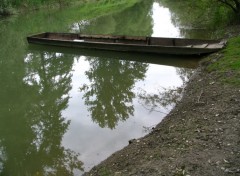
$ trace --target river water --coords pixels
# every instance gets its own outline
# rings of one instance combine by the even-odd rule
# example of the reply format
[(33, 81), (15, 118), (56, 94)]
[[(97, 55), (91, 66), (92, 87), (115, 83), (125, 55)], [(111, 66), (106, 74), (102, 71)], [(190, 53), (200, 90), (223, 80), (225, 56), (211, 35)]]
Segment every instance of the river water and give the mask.
[(130, 139), (142, 137), (151, 131), (152, 127), (159, 123), (174, 106), (175, 102), (181, 97), (182, 88), (197, 65), (197, 58), (172, 58), (165, 56), (100, 51), (67, 49), (47, 46), (27, 45), (26, 36), (35, 33), (48, 31), (69, 32), (77, 32), (91, 34), (112, 34), (146, 36), (177, 37), (182, 37), (179, 27), (174, 25), (171, 20), (171, 13), (168, 8), (162, 7), (159, 3), (151, 1), (143, 1), (130, 6), (122, 7), (120, 10), (102, 14), (97, 17), (89, 19), (78, 13), (80, 10), (76, 7), (68, 10), (42, 11), (4, 19), (0, 21), (0, 138), (0, 175), (80, 175), (94, 166), (116, 151), (128, 145)]

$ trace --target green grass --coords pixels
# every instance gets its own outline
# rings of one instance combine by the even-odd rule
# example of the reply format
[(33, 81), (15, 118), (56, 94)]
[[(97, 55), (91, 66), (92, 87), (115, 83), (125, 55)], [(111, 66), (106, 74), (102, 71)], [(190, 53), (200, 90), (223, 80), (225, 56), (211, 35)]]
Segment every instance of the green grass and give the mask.
[(98, 174), (100, 175), (98, 176), (108, 176), (112, 175), (110, 170), (104, 167), (102, 169), (101, 167)]
[(240, 36), (239, 36), (229, 40), (226, 48), (222, 51), (223, 57), (222, 57), (216, 62), (207, 67), (209, 71), (215, 71), (219, 73), (222, 78), (222, 79), (224, 82), (240, 86)]
[(123, 0), (113, 1), (101, 0), (101, 1), (93, 3), (88, 3), (82, 6), (81, 10), (78, 12), (84, 14), (89, 14), (88, 18), (90, 18), (95, 17), (100, 15), (98, 14), (105, 15), (103, 14), (108, 14), (112, 12), (120, 11), (128, 7), (134, 6), (133, 5), (137, 2), (139, 2), (139, 0)]
[(83, 7), (81, 12), (85, 13), (87, 12), (92, 15), (89, 17), (94, 17), (100, 13), (111, 11), (120, 11), (125, 8), (126, 8), (126, 4), (129, 7), (133, 5), (140, 0), (59, 0), (40, 0), (42, 1), (36, 0), (32, 0), (19, 2), (17, 5), (10, 2), (6, 4), (1, 3), (4, 0), (0, 0), (0, 15), (10, 15), (34, 10), (38, 10), (47, 8), (51, 8), (53, 10), (59, 8), (60, 6), (65, 8), (66, 10), (68, 6), (79, 6), (79, 5)]

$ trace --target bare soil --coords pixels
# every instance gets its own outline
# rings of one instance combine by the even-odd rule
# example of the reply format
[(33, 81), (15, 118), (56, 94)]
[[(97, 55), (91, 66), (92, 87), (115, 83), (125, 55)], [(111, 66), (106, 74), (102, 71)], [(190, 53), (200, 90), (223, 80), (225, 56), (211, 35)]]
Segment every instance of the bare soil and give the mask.
[(211, 55), (211, 61), (203, 61), (189, 82), (185, 89), (185, 93), (182, 99), (164, 120), (149, 134), (142, 138), (134, 140), (128, 146), (114, 154), (84, 175), (99, 176), (107, 175), (120, 176), (171, 176), (175, 175), (208, 176), (235, 176), (240, 175), (240, 87), (228, 84), (222, 81), (222, 75), (214, 71), (209, 73), (206, 68), (211, 62), (215, 62), (222, 57), (218, 54)]

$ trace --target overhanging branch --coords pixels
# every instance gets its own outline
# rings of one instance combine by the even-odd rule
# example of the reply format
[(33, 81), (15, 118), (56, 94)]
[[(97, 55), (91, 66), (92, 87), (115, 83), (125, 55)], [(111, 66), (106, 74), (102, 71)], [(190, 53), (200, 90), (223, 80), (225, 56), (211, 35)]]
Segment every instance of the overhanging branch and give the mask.
[(238, 0), (232, 0), (235, 4), (235, 6), (228, 1), (226, 0), (216, 0), (219, 1), (221, 3), (222, 3), (227, 6), (231, 8), (235, 13), (238, 13), (238, 8), (236, 8), (240, 5), (240, 1), (239, 3)]

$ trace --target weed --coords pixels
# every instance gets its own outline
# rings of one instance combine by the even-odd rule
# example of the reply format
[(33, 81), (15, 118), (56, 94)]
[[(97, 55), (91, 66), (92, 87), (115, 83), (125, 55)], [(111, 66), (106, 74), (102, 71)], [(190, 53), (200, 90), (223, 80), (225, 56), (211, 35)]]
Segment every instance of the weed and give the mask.
[(223, 79), (222, 80), (227, 83), (235, 85), (240, 85), (240, 36), (238, 37), (237, 37), (230, 39), (226, 48), (222, 51), (223, 57), (215, 62), (208, 66), (208, 70), (211, 71), (215, 71), (221, 75)]

